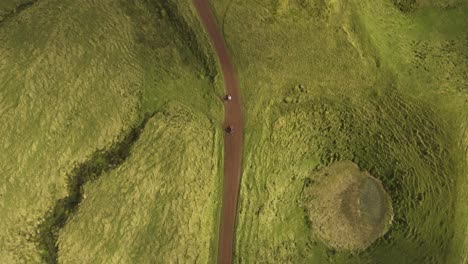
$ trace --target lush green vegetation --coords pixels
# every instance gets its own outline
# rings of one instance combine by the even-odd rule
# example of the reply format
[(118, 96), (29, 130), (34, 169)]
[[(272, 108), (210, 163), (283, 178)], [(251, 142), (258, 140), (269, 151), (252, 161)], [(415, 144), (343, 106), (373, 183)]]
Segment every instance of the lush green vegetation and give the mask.
[[(411, 12), (403, 12), (390, 0), (368, 1), (315, 1), (274, 0), (268, 1), (211, 1), (225, 34), (240, 76), (247, 123), (245, 133), (244, 168), (236, 241), (236, 263), (462, 263), (468, 256), (466, 171), (467, 139), (466, 76), (467, 64), (466, 5), (460, 1), (445, 5), (438, 1), (416, 1)], [(314, 237), (300, 202), (304, 183), (313, 169), (325, 166), (334, 161), (350, 159), (381, 180), (392, 198), (395, 220), (389, 232), (368, 249), (360, 253), (340, 252), (330, 249)]]
[[(2, 14), (9, 14), (0, 26), (0, 147), (0, 256), (0, 263), (12, 263), (73, 262), (69, 254), (88, 256), (85, 245), (101, 238), (68, 224), (75, 213), (86, 215), (91, 210), (120, 212), (128, 207), (126, 203), (106, 202), (97, 202), (94, 209), (86, 207), (77, 211), (81, 199), (86, 205), (86, 196), (96, 196), (83, 190), (83, 184), (99, 175), (118, 174), (124, 180), (132, 176), (134, 172), (115, 172), (126, 166), (135, 168), (140, 160), (132, 155), (133, 146), (138, 140), (139, 153), (151, 151), (153, 155), (144, 157), (147, 164), (157, 164), (162, 157), (167, 158), (166, 165), (149, 167), (146, 172), (156, 177), (180, 178), (168, 182), (166, 189), (186, 193), (196, 187), (187, 184), (187, 175), (202, 176), (205, 189), (180, 197), (181, 207), (164, 207), (173, 219), (196, 224), (203, 223), (203, 232), (216, 233), (219, 187), (222, 150), (219, 124), (222, 120), (221, 104), (218, 98), (222, 91), (214, 58), (211, 54), (209, 43), (188, 2), (180, 3), (169, 1), (163, 5), (157, 1), (73, 1), (43, 0), (24, 8), (14, 8), (21, 5), (19, 1), (2, 2)], [(196, 229), (169, 225), (165, 232), (153, 222), (136, 226), (132, 223), (123, 229), (130, 233), (145, 230), (138, 239), (130, 237), (115, 242), (122, 247), (132, 244), (136, 248), (145, 248), (149, 239), (161, 237), (165, 234), (180, 235), (179, 245), (163, 249), (159, 253), (170, 258), (184, 257), (185, 252), (198, 252), (202, 257), (214, 256), (216, 236), (190, 240), (184, 239)], [(132, 127), (142, 122), (145, 113), (157, 113), (151, 122), (172, 127), (165, 140), (148, 136), (128, 141), (125, 135), (132, 135)], [(127, 184), (134, 192), (154, 191), (155, 186), (139, 181)], [(154, 196), (160, 206), (168, 206), (172, 192), (162, 192)], [(89, 229), (98, 228), (107, 220), (95, 217), (89, 224), (84, 216), (81, 225), (87, 225)], [(141, 210), (146, 210), (156, 220), (164, 212), (146, 207), (153, 205), (140, 201)], [(85, 190), (96, 183), (117, 186), (110, 177), (87, 183)], [(68, 233), (79, 236), (83, 239), (66, 244)], [(193, 167), (190, 162), (202, 157), (204, 162)], [(107, 254), (103, 251), (89, 258), (102, 259)], [(186, 207), (200, 208), (187, 213)], [(106, 231), (122, 232), (121, 228)], [(132, 208), (138, 209), (138, 204), (132, 204)], [(57, 245), (57, 239), (64, 242)]]
[(186, 9), (187, 3), (168, 2), (164, 4), (149, 1), (145, 3), (123, 4), (125, 10), (134, 19), (133, 24), (136, 31), (138, 49), (146, 78), (142, 106), (145, 111), (161, 110), (150, 120), (141, 138), (133, 147), (128, 160), (116, 169), (104, 174), (96, 183), (86, 184), (83, 201), (78, 212), (64, 228), (59, 237), (59, 263), (91, 262), (95, 263), (114, 262), (140, 263), (150, 260), (162, 260), (169, 262), (213, 262), (216, 252), (218, 217), (222, 158), (221, 107), (217, 95), (221, 95), (222, 86), (218, 86), (215, 60), (206, 53), (210, 48), (202, 29), (197, 21), (192, 9)]
[(194, 114), (193, 110), (179, 105), (171, 105), (164, 112), (156, 114), (149, 122), (140, 138), (133, 147), (131, 154), (126, 162), (117, 169), (104, 174), (96, 181), (84, 186), (84, 198), (75, 214), (61, 232), (59, 239), (59, 263), (95, 263), (118, 262), (130, 263), (167, 262), (212, 263), (215, 252), (211, 249), (215, 246), (217, 225), (218, 191), (220, 179), (218, 167), (221, 150), (218, 143), (222, 138), (221, 131), (212, 129), (209, 119), (199, 114)]
[[(139, 86), (132, 84), (138, 81), (138, 65), (127, 58), (132, 57), (130, 33), (124, 18), (114, 21), (107, 20), (116, 10), (105, 5), (81, 4), (70, 1), (41, 1), (3, 22), (0, 28), (0, 123), (1, 144), (0, 159), (1, 194), (0, 235), (0, 263), (35, 263), (40, 261), (41, 254), (37, 247), (37, 228), (48, 211), (52, 209), (57, 201), (67, 196), (67, 176), (76, 163), (84, 162), (97, 149), (106, 149), (120, 133), (138, 121)], [(107, 15), (94, 17), (91, 10), (101, 11)], [(83, 10), (85, 15), (75, 12), (78, 6)]]
[[(235, 263), (464, 263), (468, 258), (468, 165), (467, 20), (468, 6), (464, 1), (408, 0), (309, 0), (213, 1), (213, 5), (227, 39), (241, 82), (246, 124), (243, 173), (235, 251)], [(222, 82), (211, 47), (189, 0), (179, 1), (5, 0), (0, 3), (0, 213), (0, 263), (10, 263), (215, 262), (222, 172), (222, 107), (219, 98), (223, 91)], [(315, 170), (340, 160), (351, 160), (380, 180), (392, 199), (395, 219), (387, 234), (362, 252), (337, 251), (329, 248), (314, 234), (305, 210), (303, 190)], [(155, 113), (142, 131), (137, 125), (144, 123), (145, 113)]]
[(75, 167), (69, 176), (67, 185), (68, 189), (68, 196), (63, 198), (56, 202), (55, 206), (46, 216), (44, 220), (38, 227), (39, 234), (38, 235), (39, 249), (41, 250), (42, 258), (46, 263), (58, 263), (58, 238), (60, 230), (64, 227), (71, 215), (75, 213), (84, 196), (84, 185), (89, 184), (98, 179), (102, 174), (111, 170), (119, 166), (125, 162), (129, 156), (131, 148), (139, 138), (146, 124), (151, 116), (147, 114), (140, 125), (131, 129), (132, 130), (121, 136), (116, 143), (106, 150), (99, 150), (93, 154), (89, 161), (80, 164)]

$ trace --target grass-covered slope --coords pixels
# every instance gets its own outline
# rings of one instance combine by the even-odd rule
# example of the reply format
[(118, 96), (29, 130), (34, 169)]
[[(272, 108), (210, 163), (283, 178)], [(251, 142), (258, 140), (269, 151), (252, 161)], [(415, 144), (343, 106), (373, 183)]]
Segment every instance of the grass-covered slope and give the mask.
[[(99, 4), (86, 1), (41, 1), (0, 25), (0, 144), (2, 148), (0, 152), (0, 212), (0, 263), (37, 262), (39, 258), (35, 240), (36, 228), (45, 212), (51, 208), (56, 200), (65, 195), (67, 174), (75, 164), (84, 161), (95, 149), (108, 147), (122, 130), (137, 120), (137, 115), (140, 67), (135, 60), (128, 18), (119, 14), (119, 8), (108, 2)], [(97, 17), (96, 12), (104, 14)]]
[(36, 0), (2, 0), (0, 3), (0, 23), (1, 23), (5, 20), (13, 16), (19, 12), (32, 5)]
[(220, 102), (217, 96), (221, 95), (221, 86), (213, 87), (213, 81), (218, 83), (214, 58), (206, 55), (210, 47), (192, 9), (186, 4), (149, 2), (145, 4), (122, 4), (134, 19), (139, 52), (145, 69), (145, 87), (142, 104), (149, 111), (158, 111), (146, 126), (144, 132), (133, 147), (127, 160), (119, 167), (102, 175), (99, 180), (86, 186), (83, 195), (84, 199), (78, 212), (59, 234), (59, 263), (79, 263), (83, 261), (93, 263), (118, 262), (135, 263), (156, 262), (213, 262), (216, 255), (217, 236), (222, 160), (222, 131), (219, 126), (222, 115)]
[[(195, 17), (190, 5), (168, 2), (163, 6), (157, 1), (100, 1), (86, 0), (74, 1), (42, 0), (8, 17), (0, 25), (0, 146), (0, 258), (1, 263), (33, 263), (56, 260), (57, 252), (53, 246), (62, 226), (80, 206), (81, 193), (80, 179), (93, 179), (98, 177), (78, 176), (74, 168), (80, 164), (100, 172), (102, 168), (107, 168), (102, 175), (111, 175), (114, 168), (102, 165), (102, 161), (112, 160), (112, 146), (122, 144), (131, 149), (136, 142), (119, 142), (142, 120), (144, 113), (164, 113), (167, 105), (177, 101), (183, 107), (167, 109), (171, 114), (163, 119), (171, 125), (174, 138), (179, 129), (184, 130), (184, 116), (193, 116), (198, 131), (186, 130), (169, 146), (173, 149), (184, 149), (190, 145), (191, 152), (208, 147), (199, 141), (189, 142), (194, 136), (210, 142), (210, 151), (221, 148), (221, 140), (215, 128), (222, 118), (221, 105), (217, 97), (222, 91), (213, 57), (208, 53), (210, 47), (200, 25), (192, 23)], [(205, 153), (204, 163), (196, 167), (186, 165), (194, 158), (173, 152), (166, 162), (170, 164), (172, 159), (185, 162), (183, 166), (161, 166), (159, 170), (150, 172), (155, 177), (177, 177), (181, 175), (194, 175), (214, 181), (213, 173), (218, 173), (219, 153)], [(184, 247), (209, 251), (207, 237), (188, 245), (182, 241), (174, 242), (177, 249)], [(189, 221), (216, 221), (216, 212), (213, 203), (202, 216), (192, 215)], [(123, 207), (98, 201), (95, 208), (87, 204), (86, 210), (127, 210)], [(123, 237), (121, 241), (113, 241), (125, 246), (131, 240), (135, 248), (146, 245), (146, 240)], [(185, 223), (188, 216), (182, 208), (171, 208), (171, 217), (180, 219), (180, 223)], [(167, 190), (187, 191), (191, 186), (168, 181)], [(155, 185), (134, 182), (133, 189), (152, 191)], [(90, 229), (99, 227), (108, 220), (95, 218), (93, 223), (82, 222)], [(203, 197), (203, 205), (207, 204), (206, 193), (193, 192), (191, 197), (198, 202)], [(126, 226), (126, 232), (138, 232), (151, 226)], [(138, 144), (144, 148), (135, 151), (140, 154), (147, 148), (153, 147), (152, 142), (145, 141)], [(64, 253), (78, 251), (67, 243), (59, 247)], [(136, 168), (130, 153), (125, 166)], [(151, 149), (155, 157), (162, 154), (163, 149)], [(134, 170), (120, 175), (123, 179), (134, 175)], [(210, 187), (212, 197), (216, 196), (218, 187)], [(98, 183), (113, 186), (112, 179)], [(71, 225), (66, 231), (78, 235)], [(122, 166), (119, 156), (114, 166)], [(93, 188), (93, 181), (89, 181), (86, 188)], [(172, 254), (171, 248), (160, 254)], [(167, 233), (171, 231), (176, 226), (168, 226)], [(61, 241), (68, 241), (65, 235), (61, 235)], [(157, 237), (152, 233), (145, 234), (149, 237)], [(193, 135), (183, 138), (190, 131)], [(182, 230), (193, 227), (182, 226)]]
[(216, 61), (211, 52), (211, 47), (193, 8), (190, 1), (186, 0), (180, 2), (172, 1), (153, 1), (138, 1), (130, 3), (121, 0), (121, 7), (132, 20), (133, 36), (135, 44), (134, 48), (138, 55), (138, 59), (142, 68), (143, 80), (142, 108), (147, 112), (151, 112), (162, 107), (166, 103), (170, 101), (177, 101), (191, 107), (196, 111), (200, 111), (208, 115), (214, 120), (222, 121), (221, 104), (219, 98), (223, 92), (222, 80), (218, 74)]
[[(446, 9), (426, 2), (408, 13), (400, 10), (393, 1), (285, 1), (211, 1), (223, 29), (240, 77), (246, 120), (244, 162), (234, 262), (257, 263), (461, 263), (467, 258), (466, 173), (466, 129), (467, 125), (466, 90), (466, 5), (460, 2)], [(388, 233), (367, 250), (360, 253), (338, 252), (327, 248), (312, 232), (304, 212), (302, 189), (313, 169), (325, 166), (334, 161), (350, 159), (381, 180), (392, 199), (395, 216), (394, 222)]]
[[(212, 1), (232, 52), (241, 82), (246, 122), (243, 176), (235, 251), (235, 263), (464, 263), (468, 258), (468, 181), (466, 177), (468, 140), (466, 4), (462, 1), (396, 0), (359, 1), (313, 0), (229, 1)], [(222, 159), (221, 132), (222, 108), (218, 99), (222, 92), (221, 81), (209, 43), (189, 1), (41, 0), (25, 6), (26, 1), (9, 0), (0, 2), (0, 216), (0, 263), (80, 262), (215, 262)], [(387, 234), (361, 253), (339, 252), (327, 248), (315, 235), (305, 212), (304, 186), (311, 180), (312, 171), (338, 160), (351, 160), (380, 180), (393, 201), (394, 222)], [(145, 113), (156, 113), (135, 137), (132, 128), (140, 124)]]
[(218, 162), (222, 158), (218, 142), (222, 136), (222, 131), (214, 129), (206, 116), (194, 114), (191, 109), (175, 105), (169, 107), (149, 120), (140, 138), (134, 146), (128, 159), (122, 166), (102, 176), (97, 181), (84, 187), (84, 199), (75, 215), (61, 232), (59, 242), (59, 263), (175, 263), (179, 262), (196, 263), (211, 263), (216, 252), (212, 252), (216, 239), (217, 220), (219, 177)]
[[(444, 261), (453, 233), (453, 193), (457, 190), (451, 177), (460, 173), (454, 165), (457, 154), (455, 142), (444, 132), (454, 129), (435, 117), (435, 112), (413, 101), (407, 101), (391, 92), (379, 96), (372, 102), (343, 95), (328, 94), (296, 104), (288, 105), (280, 111), (287, 112), (274, 120), (255, 140), (260, 142), (246, 157), (244, 171), (242, 198), (239, 211), (238, 233), (236, 251), (239, 261), (255, 262), (262, 258), (266, 263), (279, 262), (299, 263), (305, 260), (315, 263), (325, 263), (329, 261), (341, 261), (345, 263), (392, 263), (397, 260), (401, 263), (412, 263), (422, 261)], [(302, 191), (314, 167), (328, 165), (335, 160), (351, 160), (368, 169), (381, 180), (394, 202), (395, 220), (388, 234), (367, 251), (361, 254), (336, 253), (327, 249), (311, 232), (308, 221), (304, 216)], [(271, 120), (275, 114), (269, 113), (266, 117)]]

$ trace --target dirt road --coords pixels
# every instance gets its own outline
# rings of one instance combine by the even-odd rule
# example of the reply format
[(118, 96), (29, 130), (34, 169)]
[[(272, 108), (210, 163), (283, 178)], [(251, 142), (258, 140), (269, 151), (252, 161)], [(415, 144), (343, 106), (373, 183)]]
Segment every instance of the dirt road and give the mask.
[(233, 64), (231, 63), (229, 53), (221, 31), (218, 27), (207, 0), (192, 0), (195, 7), (216, 52), (223, 74), (226, 93), (232, 95), (232, 100), (225, 103), (225, 126), (229, 125), (233, 126), (235, 132), (231, 134), (225, 134), (224, 141), (224, 175), (223, 198), (219, 236), (218, 253), (218, 263), (223, 264), (231, 263), (232, 257), (234, 235), (237, 206), (240, 184), (242, 155), (243, 133), (243, 125), (239, 85)]

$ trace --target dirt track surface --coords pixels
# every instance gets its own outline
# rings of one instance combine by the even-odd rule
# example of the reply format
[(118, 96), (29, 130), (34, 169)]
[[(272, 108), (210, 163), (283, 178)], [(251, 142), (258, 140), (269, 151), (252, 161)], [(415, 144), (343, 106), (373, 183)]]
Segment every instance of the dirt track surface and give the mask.
[(232, 100), (225, 103), (225, 127), (229, 125), (233, 126), (235, 132), (231, 134), (225, 134), (224, 141), (224, 177), (223, 198), (220, 227), (219, 231), (218, 254), (218, 263), (225, 264), (231, 263), (232, 257), (234, 235), (237, 206), (240, 184), (242, 155), (243, 133), (243, 125), (239, 87), (233, 64), (231, 63), (229, 53), (221, 31), (218, 27), (207, 0), (192, 0), (195, 7), (216, 52), (223, 73), (226, 92), (232, 96)]

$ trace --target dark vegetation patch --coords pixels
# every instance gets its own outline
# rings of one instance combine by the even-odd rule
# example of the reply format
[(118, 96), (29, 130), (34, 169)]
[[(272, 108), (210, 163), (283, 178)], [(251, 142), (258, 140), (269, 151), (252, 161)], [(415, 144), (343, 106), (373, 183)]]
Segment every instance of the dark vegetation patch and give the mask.
[(42, 258), (45, 263), (58, 263), (58, 247), (57, 240), (59, 235), (60, 229), (64, 227), (71, 215), (76, 212), (83, 197), (83, 187), (86, 183), (94, 181), (105, 172), (109, 171), (121, 165), (129, 156), (132, 147), (139, 138), (149, 120), (154, 114), (146, 113), (141, 123), (133, 128), (121, 137), (122, 139), (106, 150), (102, 149), (95, 152), (89, 160), (76, 166), (69, 175), (68, 180), (68, 196), (58, 200), (54, 208), (45, 215), (44, 220), (38, 227), (38, 235), (37, 239), (38, 245)]
[(433, 7), (438, 8), (442, 10), (446, 10), (454, 8), (462, 4), (462, 1), (456, 0), (392, 0), (394, 5), (401, 11), (405, 13), (410, 13), (418, 10), (419, 9), (426, 7)]
[(394, 5), (401, 11), (405, 13), (413, 12), (416, 8), (417, 7), (417, 3), (416, 0), (393, 0)]
[(8, 12), (4, 13), (4, 11), (0, 10), (0, 27), (6, 20), (10, 19), (35, 4), (38, 0), (30, 0), (23, 2), (16, 5), (17, 6)]
[[(172, 32), (177, 35), (181, 42), (170, 43), (172, 45), (178, 45), (182, 46), (179, 50), (187, 50), (191, 53), (184, 59), (189, 60), (190, 56), (196, 59), (184, 62), (187, 64), (199, 64), (204, 70), (206, 74), (212, 81), (216, 74), (216, 62), (213, 56), (209, 52), (204, 50), (201, 41), (197, 36), (197, 32), (194, 31), (194, 26), (189, 24), (182, 10), (179, 10), (179, 4), (174, 1), (166, 1), (144, 0), (143, 3), (145, 7), (144, 9), (134, 4), (123, 1), (122, 5), (132, 19), (135, 20), (135, 24), (140, 25), (149, 25), (155, 28), (160, 28), (162, 23), (166, 32)], [(169, 34), (166, 38), (159, 36), (151, 36), (150, 32), (143, 31), (137, 36), (139, 42), (150, 48), (153, 47), (155, 42), (168, 41), (175, 38)], [(154, 20), (148, 20), (148, 14), (141, 14), (142, 10), (151, 10)], [(167, 46), (168, 43), (160, 43)], [(169, 27), (173, 30), (168, 30)]]
[(183, 17), (181, 12), (178, 9), (176, 2), (170, 1), (162, 1), (158, 2), (167, 13), (169, 19), (176, 30), (180, 37), (180, 38), (184, 40), (184, 44), (188, 45), (193, 54), (203, 65), (207, 72), (207, 74), (212, 80), (216, 74), (216, 63), (212, 56), (210, 56), (202, 50), (202, 46), (200, 42), (192, 28)]

